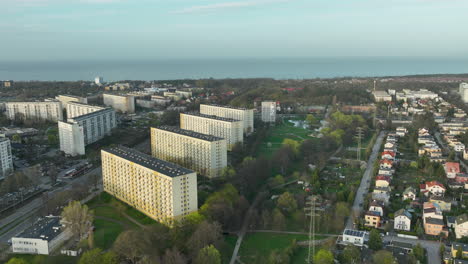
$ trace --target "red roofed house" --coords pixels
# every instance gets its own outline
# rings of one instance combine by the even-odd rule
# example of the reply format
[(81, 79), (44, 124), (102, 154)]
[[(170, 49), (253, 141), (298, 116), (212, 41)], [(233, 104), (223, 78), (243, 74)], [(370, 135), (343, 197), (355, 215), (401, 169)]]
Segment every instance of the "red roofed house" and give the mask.
[(428, 196), (430, 194), (438, 195), (442, 195), (445, 193), (446, 189), (443, 184), (440, 183), (436, 181), (431, 181), (420, 185), (420, 187), (421, 193), (422, 193), (426, 196)]
[(393, 161), (386, 159), (384, 159), (380, 161), (380, 168), (389, 169), (391, 169), (393, 166)]
[(458, 183), (468, 183), (468, 174), (462, 173), (458, 173), (455, 178), (455, 181)]
[(395, 153), (390, 151), (385, 151), (381, 153), (381, 158), (384, 159), (393, 160), (395, 157)]
[(460, 164), (457, 162), (446, 162), (444, 166), (444, 167), (446, 174), (447, 178), (451, 179), (455, 178), (458, 173), (460, 173)]
[(389, 187), (390, 183), (390, 177), (385, 175), (380, 175), (376, 177), (376, 181), (375, 186), (378, 187)]

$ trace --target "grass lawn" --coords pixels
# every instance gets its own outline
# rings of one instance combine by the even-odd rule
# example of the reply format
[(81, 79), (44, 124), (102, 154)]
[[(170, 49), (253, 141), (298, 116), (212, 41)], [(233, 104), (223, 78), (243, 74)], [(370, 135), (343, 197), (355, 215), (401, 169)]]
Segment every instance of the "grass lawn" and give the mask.
[(224, 236), (224, 245), (221, 251), (222, 259), (222, 263), (229, 263), (232, 256), (235, 245), (237, 240), (237, 236), (233, 235), (228, 235)]
[(62, 256), (64, 255), (54, 256), (35, 255), (25, 254), (12, 254), (11, 253), (10, 258), (17, 257), (15, 258), (20, 258), (24, 260), (28, 263), (41, 264), (73, 264), (77, 263), (79, 258), (78, 257)]
[[(284, 249), (290, 245), (295, 238), (298, 241), (308, 240), (308, 235), (285, 234), (263, 233), (248, 233), (245, 237), (241, 246), (239, 254), (241, 259), (244, 263), (252, 263), (255, 257), (268, 258), (272, 251), (276, 249)], [(316, 239), (320, 239), (323, 237), (316, 236)]]
[(99, 206), (95, 208), (94, 207), (95, 216), (100, 216), (108, 218), (114, 219), (127, 225), (128, 227), (133, 228), (138, 228), (139, 226), (125, 217), (120, 215), (118, 211), (114, 208), (110, 206)]
[(94, 225), (96, 229), (94, 234), (95, 246), (102, 249), (109, 249), (112, 245), (115, 240), (118, 236), (124, 229), (124, 227), (120, 224), (104, 220), (99, 219), (95, 219), (94, 221)]
[(290, 262), (292, 264), (302, 264), (307, 263), (306, 260), (308, 256), (308, 248), (306, 247), (300, 247), (296, 250), (298, 251), (291, 257)]
[(144, 225), (148, 225), (155, 224), (156, 222), (156, 221), (149, 217), (132, 207), (127, 205), (126, 214), (139, 222)]

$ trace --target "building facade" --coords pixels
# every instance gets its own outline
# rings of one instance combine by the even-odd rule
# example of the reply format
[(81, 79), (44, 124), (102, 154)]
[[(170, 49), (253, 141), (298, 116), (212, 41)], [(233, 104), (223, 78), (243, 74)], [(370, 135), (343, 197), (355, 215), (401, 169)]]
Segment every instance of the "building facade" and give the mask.
[(86, 114), (78, 116), (72, 118), (68, 118), (67, 122), (59, 122), (59, 129), (60, 149), (65, 153), (72, 156), (81, 155), (85, 155), (85, 146), (101, 139), (107, 135), (111, 135), (111, 130), (117, 126), (115, 114), (114, 110), (110, 108), (104, 108), (104, 109)]
[(455, 230), (456, 238), (458, 239), (468, 236), (468, 216), (467, 214), (463, 214), (455, 218)]
[(410, 213), (404, 209), (399, 209), (401, 210), (396, 211), (394, 215), (394, 228), (395, 230), (399, 230), (410, 231), (411, 227), (411, 219), (412, 217)]
[(212, 178), (221, 176), (222, 171), (227, 165), (227, 147), (226, 140), (218, 137), (199, 133), (193, 131), (185, 130), (175, 127), (162, 126), (155, 128), (151, 128), (151, 148), (153, 157), (160, 159), (173, 162), (182, 166), (193, 170), (202, 175)]
[(275, 123), (276, 121), (276, 102), (272, 101), (266, 101), (261, 103), (261, 117), (263, 122), (270, 123)]
[(204, 134), (211, 135), (216, 137), (223, 138), (226, 140), (228, 150), (232, 150), (232, 147), (237, 143), (243, 143), (243, 122), (239, 120), (232, 119), (207, 115), (196, 113), (180, 113), (180, 126), (182, 129), (189, 130)]
[(197, 210), (197, 176), (195, 172), (172, 163), (158, 159), (131, 149), (120, 146), (101, 151), (102, 171), (104, 190), (105, 191), (123, 201), (155, 220), (164, 223), (171, 224), (174, 219), (181, 218)]
[(10, 140), (7, 138), (0, 138), (0, 180), (6, 177), (9, 172), (13, 171), (13, 160), (12, 156)]
[(6, 113), (7, 117), (11, 120), (19, 119), (24, 120), (26, 119), (31, 120), (45, 120), (55, 122), (63, 120), (63, 116), (62, 107), (60, 102), (55, 100), (47, 100), (49, 101), (37, 102), (5, 102)]
[(62, 109), (66, 109), (68, 103), (73, 102), (77, 102), (85, 104), (89, 103), (86, 97), (82, 97), (70, 95), (59, 95), (55, 97), (55, 99), (61, 102), (62, 108)]
[(243, 121), (243, 131), (247, 134), (253, 132), (254, 128), (254, 114), (253, 109), (237, 108), (226, 106), (212, 105), (200, 104), (200, 114), (212, 115), (220, 117), (229, 118)]
[(459, 89), (459, 93), (461, 97), (462, 100), (466, 103), (468, 103), (468, 83), (460, 83)]
[(107, 94), (103, 94), (103, 100), (105, 105), (111, 107), (120, 112), (129, 114), (130, 113), (135, 113), (135, 100), (134, 96), (126, 95)]

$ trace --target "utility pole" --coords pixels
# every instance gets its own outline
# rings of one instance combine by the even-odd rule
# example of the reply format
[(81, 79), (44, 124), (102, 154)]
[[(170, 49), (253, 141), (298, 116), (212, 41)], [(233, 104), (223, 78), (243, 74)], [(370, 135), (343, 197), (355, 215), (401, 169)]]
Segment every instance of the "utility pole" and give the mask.
[(361, 142), (363, 134), (363, 128), (361, 127), (357, 127), (356, 132), (357, 133), (356, 136), (358, 142), (357, 153), (357, 160), (361, 161)]
[(306, 205), (310, 207), (306, 207), (305, 210), (309, 209), (311, 211), (308, 213), (306, 213), (306, 216), (310, 216), (309, 226), (308, 243), (308, 257), (306, 261), (307, 264), (312, 263), (311, 258), (311, 257), (315, 256), (315, 242), (312, 246), (312, 241), (315, 236), (315, 217), (318, 216), (315, 212), (316, 208), (315, 209), (315, 205), (317, 198), (317, 196), (312, 194), (311, 196), (307, 197)]

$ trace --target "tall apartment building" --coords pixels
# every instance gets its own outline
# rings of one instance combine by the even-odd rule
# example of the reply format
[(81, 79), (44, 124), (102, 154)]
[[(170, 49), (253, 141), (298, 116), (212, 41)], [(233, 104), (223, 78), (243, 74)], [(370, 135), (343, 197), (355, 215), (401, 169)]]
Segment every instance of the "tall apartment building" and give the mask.
[(60, 102), (55, 100), (48, 100), (41, 102), (5, 102), (6, 113), (7, 117), (12, 120), (17, 119), (25, 119), (42, 120), (46, 120), (55, 122), (63, 120), (63, 116), (62, 107)]
[(55, 97), (55, 99), (61, 102), (62, 108), (62, 109), (66, 109), (68, 103), (73, 102), (77, 102), (85, 104), (89, 103), (86, 97), (82, 97), (70, 95), (59, 95)]
[(463, 101), (463, 102), (468, 103), (468, 83), (461, 83), (459, 87), (459, 93)]
[(263, 101), (261, 105), (261, 113), (262, 121), (265, 122), (272, 122), (272, 123), (276, 122), (276, 102), (272, 101)]
[(155, 128), (151, 128), (151, 145), (152, 155), (157, 158), (173, 162), (187, 168), (194, 170), (202, 175), (212, 178), (221, 176), (222, 171), (227, 165), (227, 147), (225, 139), (192, 131), (182, 129), (175, 127), (162, 126)]
[(66, 106), (67, 114), (67, 118), (73, 118), (79, 116), (106, 109), (106, 107), (96, 106), (78, 102), (68, 102)]
[(135, 113), (135, 100), (134, 96), (126, 95), (104, 94), (103, 95), (103, 100), (105, 105), (114, 108), (114, 109), (123, 113)]
[(232, 107), (228, 106), (212, 105), (200, 104), (200, 114), (212, 115), (220, 117), (229, 118), (243, 121), (243, 127), (244, 133), (249, 133), (253, 132), (254, 128), (254, 113), (253, 109), (239, 108)]
[(172, 220), (181, 218), (197, 210), (197, 177), (195, 172), (172, 163), (158, 159), (126, 147), (120, 146), (101, 151), (103, 185), (105, 191), (130, 205), (155, 220), (164, 223), (171, 224)]
[(67, 122), (59, 122), (58, 126), (59, 128), (60, 149), (65, 153), (72, 156), (81, 155), (85, 155), (85, 146), (95, 142), (110, 134), (112, 129), (116, 127), (116, 122), (115, 111), (110, 108), (104, 108), (104, 109), (71, 118), (68, 118)]
[(180, 113), (180, 127), (183, 129), (189, 130), (204, 134), (211, 135), (222, 138), (226, 140), (228, 150), (232, 150), (232, 147), (237, 143), (243, 143), (243, 121), (233, 119), (201, 114), (191, 112), (193, 113)]
[(13, 160), (12, 156), (10, 140), (7, 138), (0, 138), (0, 179), (3, 179), (9, 172), (13, 171)]

